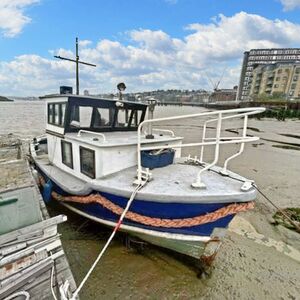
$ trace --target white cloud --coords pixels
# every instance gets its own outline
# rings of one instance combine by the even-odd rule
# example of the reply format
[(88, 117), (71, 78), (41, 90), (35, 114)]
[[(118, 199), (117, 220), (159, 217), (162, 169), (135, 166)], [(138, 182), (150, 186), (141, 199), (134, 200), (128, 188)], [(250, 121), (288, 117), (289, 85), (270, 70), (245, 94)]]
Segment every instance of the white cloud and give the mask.
[(92, 41), (88, 40), (79, 40), (78, 44), (80, 45), (78, 46), (85, 47), (86, 47), (90, 45), (91, 43), (92, 45)]
[(280, 2), (281, 2), (283, 6), (285, 11), (288, 11), (293, 10), (300, 7), (300, 0), (280, 0)]
[[(271, 20), (258, 15), (241, 12), (229, 17), (220, 15), (207, 24), (196, 23), (188, 25), (186, 33), (183, 39), (174, 38), (160, 30), (154, 31), (147, 29), (134, 30), (128, 33), (131, 40), (127, 45), (107, 39), (101, 40), (93, 46), (85, 41), (80, 50), (80, 59), (97, 64), (97, 68), (80, 66), (81, 89), (88, 89), (94, 93), (115, 91), (116, 84), (121, 81), (125, 81), (129, 91), (136, 91), (156, 89), (179, 88), (186, 89), (211, 88), (207, 75), (217, 82), (226, 66), (226, 70), (220, 86), (225, 87), (230, 87), (237, 84), (240, 73), (240, 68), (243, 52), (252, 48), (285, 47), (292, 47), (300, 43), (300, 24), (293, 23), (286, 20)], [(73, 63), (43, 58), (36, 55), (22, 55), (9, 62), (0, 62), (0, 94), (42, 94), (57, 91), (59, 85), (68, 84), (74, 85), (74, 77), (75, 67)], [(50, 53), (71, 57), (75, 56), (72, 50), (66, 49), (58, 49)]]
[(195, 32), (187, 36), (185, 40), (185, 47), (182, 51), (181, 58), (191, 63), (196, 62), (200, 65), (206, 61), (203, 59), (216, 60), (233, 59), (241, 56), (242, 52), (248, 49), (255, 48), (265, 48), (287, 46), (291, 46), (300, 42), (300, 36), (296, 33), (300, 30), (300, 25), (284, 20), (271, 20), (258, 15), (244, 13), (243, 11), (231, 17), (227, 17), (221, 14), (208, 25), (198, 24), (191, 24), (186, 28)]
[(25, 25), (31, 22), (31, 20), (28, 16), (24, 15), (25, 8), (40, 1), (40, 0), (0, 0), (0, 29), (5, 37), (13, 37), (20, 33)]

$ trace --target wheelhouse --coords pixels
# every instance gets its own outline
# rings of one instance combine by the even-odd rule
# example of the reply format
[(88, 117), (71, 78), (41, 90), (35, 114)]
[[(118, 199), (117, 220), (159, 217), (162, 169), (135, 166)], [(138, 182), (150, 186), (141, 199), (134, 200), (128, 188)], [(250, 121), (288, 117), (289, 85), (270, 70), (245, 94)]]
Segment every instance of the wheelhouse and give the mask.
[[(137, 165), (138, 152), (137, 147), (138, 142), (137, 133), (139, 124), (144, 121), (148, 105), (146, 104), (117, 100), (104, 99), (92, 97), (71, 95), (53, 95), (42, 97), (46, 102), (47, 120), (46, 118), (47, 150), (48, 158), (51, 164), (56, 166), (61, 170), (83, 180), (97, 179)], [(178, 144), (183, 138), (161, 134), (154, 134), (155, 138), (149, 139), (142, 137), (142, 143), (149, 145), (169, 145)], [(180, 157), (180, 150), (177, 150), (175, 155)]]
[(48, 130), (53, 130), (52, 126), (60, 127), (64, 129), (62, 134), (84, 130), (99, 132), (128, 131), (136, 131), (139, 124), (144, 120), (147, 108), (147, 104), (145, 104), (115, 100), (94, 98), (90, 97), (72, 96), (63, 97), (60, 95), (57, 96), (47, 97), (47, 116)]

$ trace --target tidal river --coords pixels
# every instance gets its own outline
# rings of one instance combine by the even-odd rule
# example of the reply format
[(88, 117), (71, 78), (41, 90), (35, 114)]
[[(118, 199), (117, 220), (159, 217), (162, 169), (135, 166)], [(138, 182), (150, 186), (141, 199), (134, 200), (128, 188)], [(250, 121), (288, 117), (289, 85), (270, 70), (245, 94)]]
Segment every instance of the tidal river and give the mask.
[[(299, 299), (300, 291), (299, 275), (300, 263), (273, 248), (268, 247), (262, 243), (258, 244), (236, 233), (241, 227), (233, 227), (226, 237), (215, 262), (212, 277), (202, 281), (197, 278), (195, 264), (183, 257), (158, 248), (147, 245), (140, 251), (125, 246), (123, 234), (117, 236), (83, 288), (80, 297), (85, 300), (104, 299)], [(299, 208), (300, 187), (299, 183), (300, 165), (300, 146), (299, 142), (300, 120), (290, 120), (283, 122), (265, 119), (260, 121), (250, 119), (249, 134), (258, 135), (262, 138), (259, 142), (247, 145), (243, 155), (230, 164), (231, 169), (255, 181), (276, 204), (282, 207), (294, 206)], [(64, 248), (77, 283), (79, 284), (103, 246), (111, 231), (110, 229), (71, 213), (58, 204), (52, 203), (47, 207), (51, 215), (65, 213), (69, 221), (60, 226)], [(0, 102), (0, 134), (12, 133), (23, 138), (30, 138), (45, 132), (45, 103), (41, 101), (17, 101), (13, 103)], [(243, 220), (249, 222), (245, 230), (250, 230), (265, 236), (264, 241), (271, 239), (287, 242), (300, 251), (300, 236), (279, 227), (275, 229), (269, 222), (274, 211), (259, 198), (256, 210), (242, 215)], [(174, 130), (176, 134), (184, 137), (186, 141), (199, 141), (202, 129), (201, 124), (195, 120), (182, 120), (169, 123), (166, 128)], [(201, 112), (205, 109), (194, 107), (168, 107), (156, 107), (155, 117), (160, 117)], [(223, 134), (231, 134), (230, 130), (237, 130), (242, 126), (237, 122), (229, 122), (226, 126), (227, 131)], [(221, 160), (237, 149), (231, 148), (222, 149)], [(185, 155), (189, 151), (194, 155), (199, 154), (199, 149), (185, 149)], [(293, 144), (293, 148), (279, 147), (288, 143)], [(293, 133), (294, 137), (287, 137)], [(212, 154), (208, 151), (208, 157)]]

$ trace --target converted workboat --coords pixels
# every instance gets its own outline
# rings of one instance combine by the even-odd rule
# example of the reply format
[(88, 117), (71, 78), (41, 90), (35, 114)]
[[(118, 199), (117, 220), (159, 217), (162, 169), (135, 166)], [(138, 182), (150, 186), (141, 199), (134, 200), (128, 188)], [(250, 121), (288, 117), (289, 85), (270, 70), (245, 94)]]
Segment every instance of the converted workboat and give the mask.
[[(46, 135), (34, 139), (31, 144), (31, 156), (38, 175), (45, 201), (56, 200), (74, 212), (105, 225), (117, 228), (143, 240), (196, 258), (209, 265), (215, 255), (228, 224), (236, 213), (252, 208), (256, 192), (252, 181), (228, 170), (228, 163), (243, 152), (245, 143), (257, 141), (257, 137), (247, 135), (247, 116), (262, 112), (264, 108), (248, 108), (198, 113), (190, 115), (153, 119), (154, 103), (146, 103), (124, 101), (120, 99), (115, 100), (69, 94), (44, 97), (47, 107)], [(185, 143), (183, 138), (175, 135), (173, 130), (156, 128), (161, 122), (191, 119), (202, 121), (203, 129), (201, 140)], [(225, 135), (222, 126), (225, 120), (242, 119), (243, 125), (240, 135), (232, 136)], [(218, 166), (220, 146), (235, 144), (240, 150), (227, 158), (222, 166)], [(198, 157), (182, 157), (181, 149), (188, 147), (199, 149)], [(122, 223), (118, 220), (130, 200), (131, 205)], [(207, 151), (213, 154), (213, 161), (209, 163), (204, 160)]]

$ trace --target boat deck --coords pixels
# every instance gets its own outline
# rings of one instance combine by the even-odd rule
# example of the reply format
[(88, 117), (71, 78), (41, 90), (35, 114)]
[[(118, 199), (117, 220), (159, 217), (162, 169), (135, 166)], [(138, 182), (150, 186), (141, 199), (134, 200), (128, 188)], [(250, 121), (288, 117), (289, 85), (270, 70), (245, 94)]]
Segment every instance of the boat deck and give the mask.
[[(223, 176), (219, 173), (220, 167), (214, 167), (210, 170), (202, 173), (202, 179), (206, 186), (206, 189), (196, 189), (190, 186), (196, 179), (197, 174), (201, 167), (193, 165), (185, 164), (180, 159), (177, 163), (161, 168), (151, 170), (153, 179), (149, 182), (138, 193), (136, 198), (140, 200), (165, 202), (180, 203), (207, 203), (246, 202), (255, 199), (256, 195), (254, 187), (245, 192), (241, 190), (243, 183), (246, 179), (232, 172), (229, 172), (230, 176)], [(51, 175), (51, 179), (62, 188), (71, 194), (84, 195), (91, 193), (93, 191), (99, 191), (129, 198), (134, 189), (133, 182), (136, 176), (136, 167), (129, 168), (105, 177), (86, 181), (79, 179), (55, 166), (49, 164), (47, 156), (36, 157), (37, 166), (48, 176)], [(229, 178), (233, 177), (237, 179)]]
[[(101, 147), (105, 148), (106, 147), (116, 147), (133, 145), (137, 146), (137, 134), (135, 131), (129, 132), (131, 131), (127, 132), (125, 136), (123, 132), (104, 132), (103, 134), (105, 137), (105, 141), (103, 141), (103, 136), (97, 134), (99, 133), (91, 132), (92, 133), (87, 132), (83, 132), (79, 137), (77, 133), (66, 133), (65, 138), (88, 144), (92, 146)], [(159, 143), (163, 142), (178, 141), (182, 140), (182, 137), (175, 137), (167, 135), (154, 134), (155, 139), (147, 139), (141, 136), (141, 143), (146, 145), (147, 144)]]

